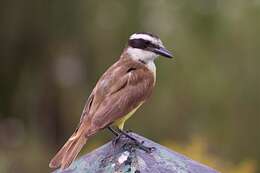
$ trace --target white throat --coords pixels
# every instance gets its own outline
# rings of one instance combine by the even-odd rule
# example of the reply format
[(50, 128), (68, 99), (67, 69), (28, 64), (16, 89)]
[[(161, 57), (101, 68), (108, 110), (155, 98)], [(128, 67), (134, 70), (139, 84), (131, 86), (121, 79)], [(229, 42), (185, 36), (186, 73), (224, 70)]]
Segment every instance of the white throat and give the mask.
[(126, 52), (129, 56), (131, 58), (136, 61), (137, 61), (141, 62), (140, 61), (145, 63), (146, 67), (153, 72), (153, 73), (155, 77), (156, 71), (156, 67), (154, 63), (154, 61), (158, 56), (158, 55), (152, 52), (136, 48), (128, 47), (126, 51)]
[(149, 61), (154, 61), (158, 56), (158, 55), (150, 51), (148, 51), (136, 48), (128, 47), (126, 51), (127, 53), (132, 59), (137, 61), (140, 60), (146, 63), (151, 62)]

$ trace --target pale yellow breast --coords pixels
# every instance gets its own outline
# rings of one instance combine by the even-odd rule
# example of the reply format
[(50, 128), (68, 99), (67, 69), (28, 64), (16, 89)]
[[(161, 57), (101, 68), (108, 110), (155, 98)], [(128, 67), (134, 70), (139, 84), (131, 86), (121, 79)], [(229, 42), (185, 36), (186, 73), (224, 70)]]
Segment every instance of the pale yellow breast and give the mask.
[(129, 119), (136, 111), (143, 103), (142, 101), (139, 105), (127, 114), (121, 118), (115, 121), (114, 124), (116, 126), (120, 129), (123, 130), (124, 125), (125, 121)]

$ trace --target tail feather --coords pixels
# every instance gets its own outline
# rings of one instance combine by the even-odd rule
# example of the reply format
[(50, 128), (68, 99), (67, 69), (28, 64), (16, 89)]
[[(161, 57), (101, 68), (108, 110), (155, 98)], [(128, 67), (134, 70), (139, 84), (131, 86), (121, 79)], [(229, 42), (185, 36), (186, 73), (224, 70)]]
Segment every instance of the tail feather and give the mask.
[(71, 145), (73, 141), (72, 140), (68, 140), (64, 145), (52, 159), (49, 164), (49, 167), (52, 168), (58, 168), (61, 164), (62, 159), (65, 153)]
[(62, 169), (63, 169), (67, 168), (72, 162), (76, 157), (80, 151), (82, 147), (83, 147), (87, 140), (86, 136), (82, 133), (79, 134), (75, 133), (74, 133), (64, 145), (59, 151), (53, 158), (50, 162), (49, 165), (50, 168), (58, 168), (60, 165)]
[(70, 147), (69, 147), (67, 152), (65, 154), (61, 162), (61, 169), (64, 169), (70, 166), (71, 163), (73, 162), (80, 151), (85, 144), (87, 140), (87, 138), (83, 135), (84, 136), (80, 136), (77, 140), (78, 141), (73, 142)]

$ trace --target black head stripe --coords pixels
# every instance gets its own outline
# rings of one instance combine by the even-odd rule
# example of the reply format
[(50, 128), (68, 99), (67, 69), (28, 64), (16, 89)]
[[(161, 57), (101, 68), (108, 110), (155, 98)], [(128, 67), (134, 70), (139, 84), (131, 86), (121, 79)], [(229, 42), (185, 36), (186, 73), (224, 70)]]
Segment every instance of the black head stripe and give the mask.
[(147, 42), (150, 42), (143, 39), (132, 39), (128, 41), (130, 42), (128, 43), (129, 45), (130, 46), (134, 48), (138, 48), (143, 49), (147, 48), (149, 43)]
[(149, 47), (152, 48), (150, 47), (154, 47), (156, 48), (160, 46), (154, 44), (147, 40), (141, 39), (131, 39), (130, 41), (129, 39), (128, 45), (134, 48), (145, 49)]

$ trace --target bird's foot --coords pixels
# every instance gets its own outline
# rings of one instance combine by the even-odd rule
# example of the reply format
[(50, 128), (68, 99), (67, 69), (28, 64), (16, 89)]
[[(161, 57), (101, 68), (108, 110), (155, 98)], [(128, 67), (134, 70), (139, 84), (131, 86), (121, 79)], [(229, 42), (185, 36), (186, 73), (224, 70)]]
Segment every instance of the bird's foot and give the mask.
[(136, 147), (146, 152), (147, 153), (151, 153), (157, 149), (154, 147), (148, 147), (144, 145), (144, 141), (140, 142), (139, 141), (135, 141), (135, 143)]
[(126, 133), (132, 133), (133, 131), (129, 129), (125, 130)]
[(121, 136), (122, 135), (123, 135), (133, 141), (135, 146), (140, 149), (148, 153), (154, 152), (153, 151), (157, 148), (153, 147), (148, 147), (144, 145), (144, 141), (141, 142), (136, 139), (128, 134), (128, 133), (120, 129), (117, 129)]
[(112, 144), (114, 148), (119, 141), (122, 136), (122, 134), (119, 134), (113, 138), (112, 143)]

